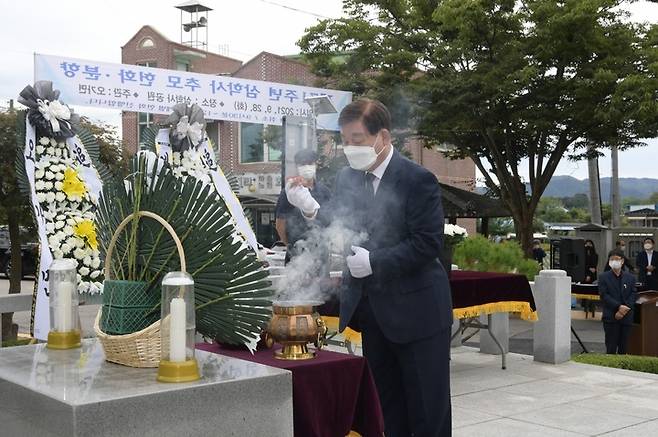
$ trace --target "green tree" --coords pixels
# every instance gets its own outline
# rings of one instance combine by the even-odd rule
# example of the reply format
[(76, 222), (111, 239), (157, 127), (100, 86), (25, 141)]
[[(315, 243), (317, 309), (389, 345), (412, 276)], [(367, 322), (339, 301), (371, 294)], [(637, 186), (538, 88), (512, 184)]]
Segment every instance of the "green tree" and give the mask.
[[(542, 195), (560, 160), (565, 156), (582, 157), (589, 150), (615, 145), (622, 149), (642, 144), (640, 139), (656, 136), (658, 128), (658, 103), (656, 97), (658, 86), (658, 27), (630, 23), (621, 0), (423, 0), (345, 0), (344, 5), (345, 18), (323, 21), (308, 30), (298, 44), (324, 83), (380, 99), (392, 109), (396, 127), (416, 131), (429, 147), (446, 142), (455, 146), (449, 156), (456, 158), (471, 158), (485, 178), (488, 187), (507, 204), (513, 216), (517, 235), (526, 254), (530, 254), (533, 218)], [(528, 175), (521, 175), (519, 163), (528, 160)]]
[[(21, 293), (22, 261), (21, 263), (21, 236), (20, 227), (31, 225), (32, 221), (28, 199), (21, 193), (16, 180), (15, 162), (18, 151), (17, 146), (16, 123), (18, 112), (11, 108), (7, 111), (0, 113), (0, 221), (7, 225), (10, 241), (11, 275), (9, 279), (9, 294)], [(2, 326), (3, 340), (16, 339), (16, 329), (12, 325), (13, 313), (4, 313), (2, 317)]]
[(83, 116), (80, 120), (80, 126), (88, 131), (95, 138), (100, 150), (99, 160), (115, 175), (126, 175), (128, 166), (129, 158), (128, 153), (122, 147), (121, 141), (118, 135), (116, 127), (107, 123), (99, 121), (95, 121)]

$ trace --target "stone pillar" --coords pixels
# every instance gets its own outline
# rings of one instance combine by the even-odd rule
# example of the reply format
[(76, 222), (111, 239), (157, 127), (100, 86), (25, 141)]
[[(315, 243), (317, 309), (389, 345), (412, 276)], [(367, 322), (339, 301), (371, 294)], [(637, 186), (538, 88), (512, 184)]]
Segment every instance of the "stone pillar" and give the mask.
[(559, 270), (542, 270), (535, 279), (533, 293), (538, 313), (538, 321), (534, 323), (533, 336), (533, 349), (535, 361), (556, 364), (569, 361), (571, 356), (571, 278), (567, 276), (565, 271)]
[[(490, 315), (490, 328), (489, 328), (500, 344), (503, 350), (503, 354), (509, 352), (509, 313), (505, 312), (501, 313), (495, 313)], [(501, 354), (501, 350), (492, 337), (487, 329), (480, 329), (480, 352), (495, 355)], [(489, 323), (489, 315), (480, 315), (480, 322), (484, 324)]]

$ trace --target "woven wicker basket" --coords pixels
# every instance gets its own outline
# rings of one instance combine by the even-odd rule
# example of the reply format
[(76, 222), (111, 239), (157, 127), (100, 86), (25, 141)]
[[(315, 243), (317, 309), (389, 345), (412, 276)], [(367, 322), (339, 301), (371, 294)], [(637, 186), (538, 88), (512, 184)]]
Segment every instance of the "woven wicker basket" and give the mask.
[[(120, 335), (111, 335), (104, 332), (100, 329), (101, 308), (96, 317), (94, 328), (96, 335), (103, 347), (107, 361), (132, 367), (149, 368), (157, 367), (161, 358), (161, 337), (160, 332), (161, 324), (160, 320), (141, 330), (130, 334)], [(186, 272), (185, 256), (182, 245), (173, 228), (159, 215), (146, 211), (140, 211), (127, 217), (118, 226), (109, 244), (105, 262), (105, 278), (109, 279), (110, 275), (111, 256), (120, 233), (133, 218), (133, 216), (151, 218), (159, 222), (170, 234), (176, 244), (181, 264), (181, 271)]]

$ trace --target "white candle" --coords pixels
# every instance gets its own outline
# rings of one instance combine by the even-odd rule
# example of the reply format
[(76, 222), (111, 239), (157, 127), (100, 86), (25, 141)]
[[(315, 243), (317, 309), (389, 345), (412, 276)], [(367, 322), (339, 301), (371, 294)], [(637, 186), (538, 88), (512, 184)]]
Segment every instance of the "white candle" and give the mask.
[(186, 305), (183, 298), (172, 298), (170, 305), (170, 340), (169, 338), (170, 361), (175, 362), (182, 362), (186, 361)]
[(56, 304), (55, 321), (55, 329), (59, 332), (69, 332), (73, 330), (72, 315), (72, 300), (73, 294), (76, 290), (76, 284), (68, 281), (59, 282), (56, 292), (56, 296), (57, 300)]

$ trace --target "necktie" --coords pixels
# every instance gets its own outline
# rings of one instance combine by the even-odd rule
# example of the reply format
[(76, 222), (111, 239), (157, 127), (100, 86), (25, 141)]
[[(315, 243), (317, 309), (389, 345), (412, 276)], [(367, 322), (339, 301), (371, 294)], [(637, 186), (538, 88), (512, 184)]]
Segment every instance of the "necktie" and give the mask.
[(373, 173), (367, 172), (365, 174), (365, 190), (368, 196), (368, 199), (373, 199), (375, 195), (373, 183), (376, 177)]

